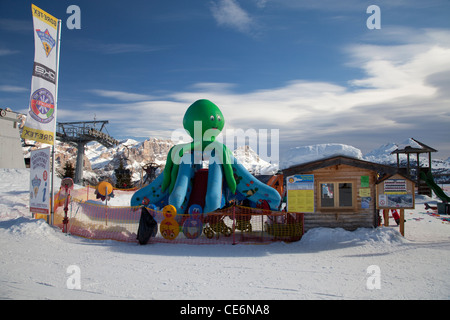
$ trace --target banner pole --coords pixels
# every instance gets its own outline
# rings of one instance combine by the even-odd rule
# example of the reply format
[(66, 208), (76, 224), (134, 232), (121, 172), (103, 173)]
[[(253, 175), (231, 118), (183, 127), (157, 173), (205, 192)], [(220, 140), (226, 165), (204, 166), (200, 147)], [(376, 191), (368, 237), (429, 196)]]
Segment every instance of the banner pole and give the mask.
[(51, 225), (54, 225), (54, 193), (55, 159), (55, 151), (56, 137), (57, 115), (58, 96), (59, 76), (59, 69), (60, 55), (61, 33), (61, 24), (62, 20), (58, 19), (57, 30), (57, 44), (56, 49), (57, 53), (56, 68), (56, 72), (55, 95), (55, 123), (54, 138), (52, 148), (52, 174), (51, 181), (52, 179), (51, 188), (51, 198), (50, 202), (51, 208)]

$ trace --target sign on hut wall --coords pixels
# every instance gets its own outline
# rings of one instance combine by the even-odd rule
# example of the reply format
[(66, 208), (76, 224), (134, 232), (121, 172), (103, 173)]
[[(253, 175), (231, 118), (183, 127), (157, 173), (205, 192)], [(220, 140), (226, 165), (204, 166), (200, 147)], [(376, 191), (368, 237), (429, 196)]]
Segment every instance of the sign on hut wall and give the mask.
[(288, 210), (292, 212), (303, 212), (310, 213), (314, 212), (314, 175), (294, 175), (287, 177), (286, 181), (287, 191), (287, 202)]

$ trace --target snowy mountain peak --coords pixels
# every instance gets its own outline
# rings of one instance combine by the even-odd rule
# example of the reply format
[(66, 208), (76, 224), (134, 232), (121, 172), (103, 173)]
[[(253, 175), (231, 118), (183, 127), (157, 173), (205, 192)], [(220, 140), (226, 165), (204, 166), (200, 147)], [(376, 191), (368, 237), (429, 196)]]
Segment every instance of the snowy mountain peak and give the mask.
[(390, 142), (390, 143), (383, 145), (378, 148), (373, 150), (365, 155), (364, 159), (371, 162), (382, 163), (392, 163), (396, 162), (396, 156), (391, 154), (394, 151), (398, 149), (398, 145), (396, 143)]
[(123, 140), (119, 143), (125, 146), (133, 146), (139, 143), (139, 142), (133, 139), (127, 139)]
[(255, 175), (271, 175), (275, 174), (278, 170), (278, 164), (272, 164), (260, 158), (258, 154), (251, 147), (247, 146), (241, 146), (234, 150), (233, 153), (234, 157), (239, 160), (248, 171)]

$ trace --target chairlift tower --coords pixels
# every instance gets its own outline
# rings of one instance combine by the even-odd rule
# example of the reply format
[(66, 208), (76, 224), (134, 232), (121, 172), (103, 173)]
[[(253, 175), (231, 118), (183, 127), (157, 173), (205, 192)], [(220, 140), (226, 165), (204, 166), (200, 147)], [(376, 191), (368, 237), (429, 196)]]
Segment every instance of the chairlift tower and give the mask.
[[(120, 143), (109, 135), (101, 130), (105, 129), (105, 125), (110, 122), (106, 120), (97, 120), (93, 121), (62, 122), (57, 123), (56, 139), (61, 141), (76, 145), (77, 147), (77, 157), (75, 175), (75, 183), (82, 183), (83, 167), (83, 161), (85, 150), (85, 145), (92, 141), (96, 141), (108, 148), (110, 148)], [(99, 125), (100, 129), (96, 129)]]

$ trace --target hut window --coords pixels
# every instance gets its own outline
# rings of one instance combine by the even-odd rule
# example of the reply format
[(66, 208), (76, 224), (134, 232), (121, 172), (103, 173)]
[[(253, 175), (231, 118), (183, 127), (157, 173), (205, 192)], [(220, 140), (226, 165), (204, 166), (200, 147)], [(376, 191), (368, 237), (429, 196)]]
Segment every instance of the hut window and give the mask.
[(354, 190), (352, 182), (325, 182), (320, 184), (320, 193), (321, 191), (320, 206), (323, 208), (350, 208), (354, 206)]
[(324, 207), (334, 207), (334, 183), (322, 183), (321, 186), (321, 206)]
[(350, 183), (339, 183), (339, 207), (352, 207), (352, 198), (353, 200), (352, 191), (352, 184)]

